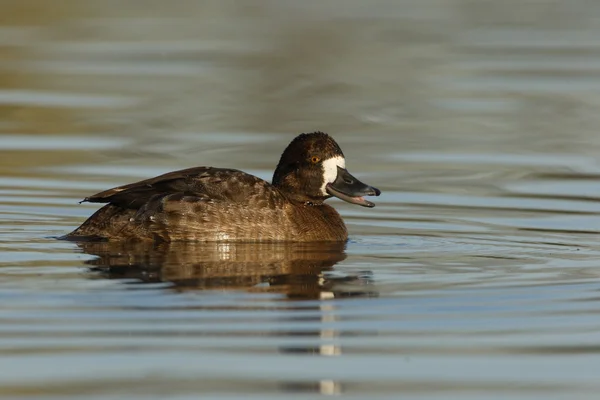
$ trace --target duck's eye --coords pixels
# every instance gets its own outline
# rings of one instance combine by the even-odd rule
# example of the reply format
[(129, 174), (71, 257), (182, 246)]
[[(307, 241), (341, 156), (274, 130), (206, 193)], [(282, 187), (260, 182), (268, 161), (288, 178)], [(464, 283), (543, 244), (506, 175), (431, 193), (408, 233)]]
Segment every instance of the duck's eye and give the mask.
[(311, 157), (311, 162), (316, 164), (317, 163), (320, 161), (320, 158), (316, 156), (312, 156), (314, 157)]

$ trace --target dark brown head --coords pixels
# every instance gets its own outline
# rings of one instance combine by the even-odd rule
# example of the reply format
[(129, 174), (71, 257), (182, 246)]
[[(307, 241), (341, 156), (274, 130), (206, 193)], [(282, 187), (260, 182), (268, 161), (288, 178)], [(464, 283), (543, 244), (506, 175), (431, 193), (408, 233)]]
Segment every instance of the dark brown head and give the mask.
[(334, 196), (350, 203), (368, 207), (374, 207), (373, 203), (365, 200), (362, 196), (373, 195), (378, 196), (380, 191), (359, 181), (350, 174), (345, 168), (345, 159), (342, 151), (336, 142), (328, 135), (322, 132), (304, 133), (296, 137), (288, 146), (283, 153), (274, 174), (272, 183), (294, 200), (318, 204), (330, 197)]

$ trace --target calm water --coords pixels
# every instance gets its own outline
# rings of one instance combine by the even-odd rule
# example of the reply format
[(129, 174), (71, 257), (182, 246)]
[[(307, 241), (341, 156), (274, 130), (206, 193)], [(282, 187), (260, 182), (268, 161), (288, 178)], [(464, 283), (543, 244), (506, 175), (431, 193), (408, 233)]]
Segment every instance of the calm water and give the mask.
[[(302, 3), (291, 1), (184, 3), (121, 1), (22, 2), (4, 0), (0, 28), (0, 392), (1, 398), (80, 399), (311, 398), (341, 394), (357, 399), (554, 399), (597, 398), (600, 380), (600, 3), (592, 1), (457, 0)], [(299, 131), (328, 130), (344, 148), (351, 172), (384, 192), (371, 210), (332, 200), (346, 220), (352, 237), (345, 247), (262, 245), (81, 246), (54, 240), (82, 222), (97, 207), (77, 201), (100, 190), (171, 170), (198, 165), (234, 167), (269, 179), (283, 148)]]

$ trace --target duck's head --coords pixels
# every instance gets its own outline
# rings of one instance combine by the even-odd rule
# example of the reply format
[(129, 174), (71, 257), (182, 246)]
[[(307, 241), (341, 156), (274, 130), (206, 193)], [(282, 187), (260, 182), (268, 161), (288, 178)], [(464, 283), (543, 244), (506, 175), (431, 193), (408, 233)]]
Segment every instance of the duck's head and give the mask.
[(373, 203), (366, 200), (362, 196), (379, 196), (381, 192), (377, 189), (361, 182), (350, 174), (346, 169), (344, 156), (340, 147), (328, 134), (320, 132), (304, 133), (296, 137), (288, 146), (283, 153), (278, 164), (273, 177), (273, 185), (283, 191), (294, 200), (319, 204), (328, 198), (334, 196), (350, 203), (368, 207), (375, 207)]

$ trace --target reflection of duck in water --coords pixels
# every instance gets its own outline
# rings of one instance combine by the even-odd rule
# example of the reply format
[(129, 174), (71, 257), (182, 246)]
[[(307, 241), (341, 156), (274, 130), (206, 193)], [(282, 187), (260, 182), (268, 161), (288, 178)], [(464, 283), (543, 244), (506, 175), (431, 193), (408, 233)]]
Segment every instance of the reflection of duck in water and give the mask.
[(62, 238), (73, 240), (98, 240), (121, 241), (130, 239), (149, 240), (160, 242), (185, 241), (289, 241), (300, 242), (323, 241), (346, 241), (348, 236), (343, 220), (334, 208), (323, 202), (333, 196), (351, 203), (367, 207), (375, 206), (361, 196), (379, 195), (380, 191), (359, 181), (345, 169), (345, 158), (338, 144), (328, 134), (316, 132), (298, 136), (285, 148), (274, 174), (272, 184), (254, 176), (237, 170), (206, 167), (199, 167), (172, 172), (150, 179), (108, 190), (89, 197), (83, 201), (107, 204), (94, 214), (78, 228)]
[(103, 277), (111, 279), (132, 278), (142, 282), (170, 282), (178, 289), (231, 289), (281, 293), (290, 298), (317, 298), (361, 295), (373, 296), (365, 287), (369, 276), (335, 277), (328, 275), (334, 265), (346, 258), (344, 243), (206, 243), (179, 242), (155, 244), (147, 242), (129, 243), (95, 242), (78, 242), (84, 252), (99, 257), (87, 262)]

